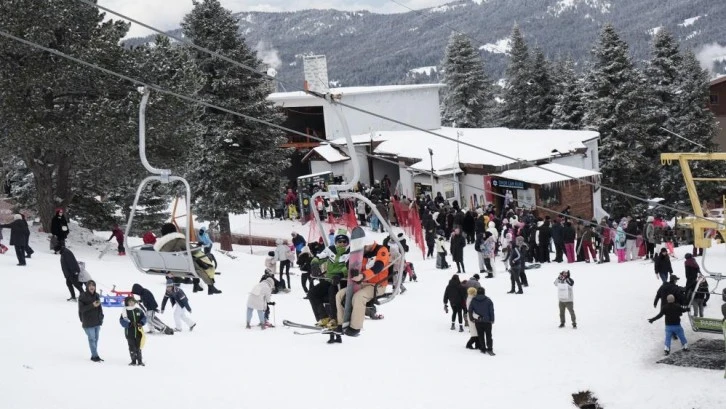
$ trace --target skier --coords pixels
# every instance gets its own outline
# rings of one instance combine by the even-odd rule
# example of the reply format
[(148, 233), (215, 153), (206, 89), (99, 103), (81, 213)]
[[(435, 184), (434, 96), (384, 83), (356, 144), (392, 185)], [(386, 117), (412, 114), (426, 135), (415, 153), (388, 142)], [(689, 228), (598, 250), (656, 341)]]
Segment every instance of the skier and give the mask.
[[(362, 271), (357, 274), (353, 270), (351, 280), (360, 286), (355, 292), (351, 301), (352, 308), (349, 326), (345, 330), (345, 335), (354, 337), (359, 335), (364, 323), (367, 303), (375, 298), (380, 290), (381, 295), (388, 284), (389, 272), (390, 253), (386, 247), (375, 242), (364, 246), (363, 252)], [(344, 298), (347, 290), (341, 289), (336, 295), (335, 299), (337, 307), (337, 319), (338, 323), (337, 330), (341, 333), (344, 316)], [(340, 337), (330, 338), (334, 342), (341, 342)]]
[(449, 309), (448, 304), (451, 304), (452, 313), (450, 330), (455, 330), (455, 321), (458, 316), (459, 332), (463, 332), (463, 318), (462, 314), (466, 306), (466, 293), (467, 289), (463, 287), (458, 275), (454, 274), (450, 280), (445, 290), (443, 298), (445, 314), (449, 314)]
[(96, 291), (96, 285), (95, 281), (91, 280), (87, 282), (86, 291), (81, 294), (78, 299), (78, 312), (81, 323), (88, 340), (89, 346), (92, 356), (90, 361), (97, 362), (101, 362), (104, 360), (99, 357), (97, 346), (100, 333), (100, 329), (103, 323), (104, 316), (99, 294)]
[(687, 340), (680, 322), (680, 317), (684, 312), (688, 312), (688, 307), (685, 308), (676, 303), (676, 297), (670, 293), (666, 298), (667, 303), (662, 308), (658, 315), (648, 320), (651, 324), (665, 315), (665, 355), (669, 355), (670, 351), (671, 341), (672, 336), (677, 336), (680, 341), (684, 351), (688, 351)]
[(111, 237), (106, 241), (109, 242), (115, 237), (118, 245), (117, 251), (119, 256), (125, 256), (124, 239), (124, 232), (120, 228), (118, 224), (115, 224), (112, 229)]
[(585, 258), (585, 263), (590, 263), (591, 257), (593, 262), (597, 262), (597, 257), (595, 249), (593, 243), (596, 236), (594, 229), (594, 224), (590, 224), (583, 227), (582, 234), (582, 239), (581, 244)]
[(625, 233), (627, 234), (626, 243), (626, 259), (630, 261), (638, 259), (637, 237), (640, 233), (637, 221), (631, 217), (627, 224), (625, 228)]
[(83, 287), (79, 280), (79, 276), (81, 269), (77, 261), (75, 256), (71, 251), (60, 244), (57, 244), (53, 251), (61, 254), (60, 261), (63, 274), (66, 280), (66, 284), (71, 296), (67, 301), (77, 302), (76, 296), (74, 290), (74, 286), (78, 291), (80, 296), (83, 292)]
[(141, 342), (144, 336), (143, 331), (143, 327), (147, 321), (147, 317), (139, 307), (136, 302), (133, 296), (127, 296), (124, 301), (125, 307), (120, 316), (119, 321), (122, 327), (125, 328), (125, 336), (129, 349), (131, 360), (130, 366), (145, 366), (142, 359), (141, 346)]
[[(467, 342), (465, 346), (468, 349), (479, 349), (478, 336), (475, 323), (468, 325), (470, 334), (470, 338)], [(477, 288), (471, 287), (467, 289), (466, 310), (470, 312), (470, 304), (473, 299), (477, 294)]]
[(560, 323), (559, 328), (563, 328), (565, 325), (565, 310), (569, 311), (570, 316), (573, 328), (577, 329), (576, 316), (574, 310), (574, 300), (573, 291), (574, 281), (571, 277), (569, 269), (561, 272), (554, 282), (554, 284), (557, 288), (559, 304), (559, 313)]
[(52, 236), (51, 243), (51, 249), (55, 248), (56, 244), (60, 244), (65, 246), (65, 241), (69, 233), (68, 225), (68, 221), (64, 214), (63, 209), (59, 208), (56, 211), (55, 216), (52, 220), (51, 225), (51, 232)]
[[(656, 278), (660, 278), (664, 284), (668, 281), (669, 274), (673, 274), (673, 270), (671, 264), (670, 257), (668, 254), (667, 250), (664, 246), (660, 251), (658, 255), (654, 259), (654, 267)], [(686, 268), (688, 272), (688, 267), (686, 267)], [(695, 282), (693, 284), (695, 287)]]
[(463, 261), (464, 261), (463, 251), (466, 244), (465, 239), (461, 233), (460, 229), (457, 226), (454, 230), (450, 240), (450, 252), (451, 252), (453, 261), (456, 263), (457, 269), (457, 273), (466, 273)]
[(600, 253), (599, 257), (598, 264), (603, 263), (610, 263), (610, 254), (612, 242), (612, 236), (613, 232), (608, 225), (607, 219), (604, 217), (599, 226), (599, 234), (601, 238)]
[(359, 225), (363, 227), (366, 226), (366, 203), (361, 200), (359, 200), (356, 206), (356, 212), (358, 217)]
[(253, 311), (256, 310), (259, 318), (259, 325), (261, 330), (265, 330), (270, 325), (265, 318), (265, 312), (269, 305), (274, 305), (271, 301), (272, 290), (275, 284), (272, 275), (266, 274), (261, 282), (256, 285), (249, 294), (247, 302), (246, 323), (246, 329), (251, 329), (251, 322)]
[(493, 350), (492, 327), (495, 321), (494, 309), (492, 300), (486, 296), (484, 287), (477, 289), (477, 294), (471, 302), (469, 308), (469, 320), (475, 324), (478, 337), (479, 348), (482, 353), (486, 353), (491, 356), (496, 356)]
[[(179, 252), (186, 251), (187, 245), (185, 236), (177, 231), (176, 225), (169, 223), (165, 223), (161, 229), (162, 237), (158, 238), (154, 246), (154, 250), (161, 252)], [(192, 251), (196, 273), (208, 286), (208, 294), (210, 295), (222, 293), (215, 286), (215, 270), (212, 262), (202, 251), (197, 248)], [(194, 278), (194, 292), (203, 290), (199, 284), (199, 279)]]
[[(321, 272), (324, 268), (324, 278), (308, 292), (308, 296), (316, 321), (316, 325), (322, 327), (335, 328), (338, 324), (334, 317), (337, 317), (337, 305), (335, 300), (339, 287), (344, 288), (346, 284), (345, 280), (348, 275), (347, 263), (349, 255), (349, 239), (347, 235), (341, 233), (335, 237), (334, 244), (330, 246), (317, 255), (311, 262), (311, 266), (319, 264)], [(328, 308), (323, 307), (325, 303), (328, 303)]]
[(447, 252), (445, 248), (445, 239), (443, 235), (439, 235), (438, 239), (436, 243), (436, 251), (437, 255), (436, 268), (441, 269), (448, 269), (450, 266), (446, 260)]
[(279, 270), (280, 282), (285, 283), (283, 276), (283, 272), (287, 271), (286, 272), (287, 279), (286, 288), (291, 288), (290, 273), (290, 262), (289, 258), (290, 254), (290, 250), (288, 245), (284, 243), (282, 239), (277, 239), (276, 242), (275, 255), (275, 259), (279, 264)]
[(190, 318), (186, 314), (187, 310), (190, 314), (192, 311), (188, 302), (188, 299), (184, 292), (170, 280), (167, 280), (167, 285), (165, 295), (162, 301), (161, 308), (161, 314), (164, 313), (166, 304), (168, 300), (171, 300), (171, 304), (174, 309), (175, 331), (180, 332), (182, 331), (182, 321), (188, 325), (189, 331), (193, 331), (193, 330), (197, 324)]
[(216, 258), (212, 252), (213, 248), (213, 242), (207, 230), (204, 226), (200, 228), (198, 240), (201, 244), (203, 248), (204, 253), (210, 260), (214, 265), (215, 271), (218, 265)]
[(156, 315), (159, 311), (159, 306), (152, 292), (135, 282), (132, 287), (132, 293), (140, 297), (140, 303), (146, 311), (146, 322), (148, 325), (148, 333), (154, 333), (157, 329), (163, 332), (163, 330), (166, 326)]
[(18, 262), (17, 266), (26, 266), (26, 249), (29, 239), (30, 232), (27, 223), (20, 214), (14, 214), (12, 223), (0, 225), (0, 229), (5, 228), (9, 228), (11, 232), (10, 235), (10, 245), (14, 246)]

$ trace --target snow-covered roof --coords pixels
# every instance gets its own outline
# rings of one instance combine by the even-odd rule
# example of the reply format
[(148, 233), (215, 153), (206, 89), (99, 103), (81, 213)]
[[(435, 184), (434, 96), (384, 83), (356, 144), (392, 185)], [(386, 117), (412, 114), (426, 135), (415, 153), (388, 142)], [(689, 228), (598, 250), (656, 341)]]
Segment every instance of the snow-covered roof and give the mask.
[(585, 169), (554, 163), (549, 163), (543, 165), (519, 169), (509, 170), (493, 176), (497, 176), (502, 178), (524, 182), (536, 185), (545, 185), (557, 183), (575, 179), (582, 179), (598, 177), (601, 173), (596, 171)]
[(714, 86), (723, 82), (726, 82), (726, 75), (723, 75), (719, 76), (710, 80), (710, 86)]
[[(375, 154), (418, 160), (410, 167), (422, 171), (431, 171), (429, 148), (433, 151), (433, 171), (450, 171), (459, 167), (459, 163), (471, 165), (502, 167), (521, 161), (537, 161), (574, 153), (587, 147), (584, 143), (599, 138), (599, 133), (592, 131), (543, 130), (513, 130), (505, 128), (444, 128), (432, 130), (433, 133), (445, 136), (452, 139), (447, 140), (425, 132), (415, 130), (399, 131), (383, 131), (354, 136), (355, 142), (379, 142), (374, 150)], [(457, 132), (461, 133), (459, 141), (489, 150), (488, 152), (461, 144), (457, 147)], [(499, 153), (509, 157), (502, 157)]]
[[(413, 90), (436, 89), (443, 87), (443, 84), (413, 84), (409, 85), (395, 85), (373, 86), (347, 87), (331, 88), (330, 93), (343, 96), (350, 95), (356, 95), (378, 93), (387, 93), (409, 91)], [(315, 100), (321, 102), (317, 105), (322, 105), (322, 100), (316, 96), (310, 95), (302, 91), (295, 91), (293, 92), (278, 92), (270, 94), (267, 99), (273, 102), (281, 102), (291, 100), (310, 99), (311, 101)]]
[(307, 160), (313, 153), (317, 154), (324, 159), (327, 163), (333, 163), (345, 161), (350, 159), (350, 158), (331, 145), (326, 144), (313, 148), (302, 160)]

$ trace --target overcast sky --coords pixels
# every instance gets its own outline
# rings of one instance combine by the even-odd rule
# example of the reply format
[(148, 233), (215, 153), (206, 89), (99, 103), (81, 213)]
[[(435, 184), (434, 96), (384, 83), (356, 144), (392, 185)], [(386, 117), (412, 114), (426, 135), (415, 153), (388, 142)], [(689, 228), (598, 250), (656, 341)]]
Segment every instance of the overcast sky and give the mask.
[[(234, 12), (243, 11), (289, 11), (312, 8), (323, 9), (333, 8), (343, 10), (367, 10), (384, 13), (395, 13), (409, 11), (403, 7), (389, 0), (221, 0), (222, 5)], [(161, 29), (169, 29), (178, 27), (182, 17), (192, 9), (192, 0), (98, 0), (98, 4)], [(448, 0), (395, 0), (398, 2), (414, 9), (434, 6), (446, 3)], [(151, 33), (147, 30), (132, 24), (129, 37), (144, 36)]]

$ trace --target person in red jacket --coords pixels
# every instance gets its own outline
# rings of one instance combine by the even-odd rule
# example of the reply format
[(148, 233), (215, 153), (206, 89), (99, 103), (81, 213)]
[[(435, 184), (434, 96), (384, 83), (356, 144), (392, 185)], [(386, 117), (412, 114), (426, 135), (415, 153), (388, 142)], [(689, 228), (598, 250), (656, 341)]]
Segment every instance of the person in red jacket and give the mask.
[[(374, 243), (365, 246), (362, 264), (362, 271), (359, 273), (352, 272), (352, 281), (360, 285), (360, 287), (355, 293), (352, 300), (352, 312), (349, 326), (345, 331), (345, 335), (352, 336), (358, 336), (365, 320), (366, 304), (374, 298), (378, 287), (382, 294), (388, 284), (389, 264), (390, 255), (387, 247)], [(343, 303), (344, 297), (346, 293), (346, 289), (341, 289), (336, 295), (338, 332), (342, 332), (342, 324), (344, 321), (344, 313), (345, 307)], [(336, 338), (331, 338), (331, 342), (341, 342), (339, 334)]]
[(111, 236), (107, 241), (111, 242), (110, 241), (114, 238), (116, 238), (118, 246), (118, 256), (125, 256), (124, 239), (124, 232), (120, 228), (118, 224), (114, 224), (112, 231)]

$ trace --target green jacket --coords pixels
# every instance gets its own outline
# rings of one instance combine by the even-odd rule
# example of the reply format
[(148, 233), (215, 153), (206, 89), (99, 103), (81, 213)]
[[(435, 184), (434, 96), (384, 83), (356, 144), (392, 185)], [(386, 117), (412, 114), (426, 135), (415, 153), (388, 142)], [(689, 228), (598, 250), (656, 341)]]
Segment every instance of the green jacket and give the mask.
[(334, 276), (339, 275), (343, 278), (348, 278), (348, 268), (347, 263), (349, 255), (349, 248), (342, 248), (332, 245), (317, 255), (311, 262), (311, 264), (324, 264), (326, 267), (325, 277), (331, 280)]

